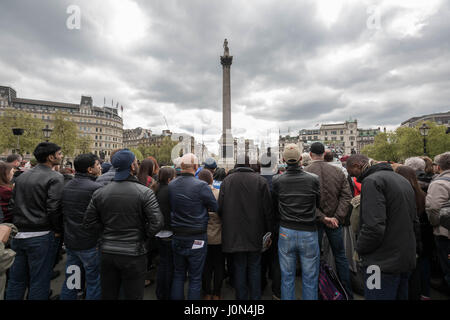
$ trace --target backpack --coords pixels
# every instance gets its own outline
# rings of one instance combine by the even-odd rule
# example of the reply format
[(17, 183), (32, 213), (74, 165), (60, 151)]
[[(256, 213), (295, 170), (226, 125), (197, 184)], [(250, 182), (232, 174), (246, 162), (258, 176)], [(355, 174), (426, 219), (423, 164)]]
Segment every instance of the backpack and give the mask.
[(439, 214), (440, 218), (440, 226), (441, 226), (449, 230), (450, 230), (450, 201), (449, 201), (445, 204), (444, 204), (440, 210)]
[(331, 267), (327, 264), (321, 260), (319, 274), (319, 296), (321, 300), (349, 300), (348, 296), (343, 286), (338, 277)]

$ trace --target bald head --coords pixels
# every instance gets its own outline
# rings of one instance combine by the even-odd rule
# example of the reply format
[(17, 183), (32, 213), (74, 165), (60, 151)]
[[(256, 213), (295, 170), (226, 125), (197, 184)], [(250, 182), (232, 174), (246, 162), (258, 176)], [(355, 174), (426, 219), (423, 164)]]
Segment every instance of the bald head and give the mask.
[(195, 172), (198, 168), (199, 164), (198, 162), (198, 158), (193, 154), (191, 153), (189, 153), (182, 156), (180, 162), (182, 171), (191, 172), (195, 173)]

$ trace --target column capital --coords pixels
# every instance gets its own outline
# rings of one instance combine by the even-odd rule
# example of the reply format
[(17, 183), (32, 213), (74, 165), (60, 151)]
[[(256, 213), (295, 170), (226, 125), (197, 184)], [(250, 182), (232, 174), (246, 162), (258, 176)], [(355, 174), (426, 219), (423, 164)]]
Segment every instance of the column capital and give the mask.
[(227, 67), (231, 66), (232, 62), (233, 56), (221, 56), (220, 58), (222, 66)]

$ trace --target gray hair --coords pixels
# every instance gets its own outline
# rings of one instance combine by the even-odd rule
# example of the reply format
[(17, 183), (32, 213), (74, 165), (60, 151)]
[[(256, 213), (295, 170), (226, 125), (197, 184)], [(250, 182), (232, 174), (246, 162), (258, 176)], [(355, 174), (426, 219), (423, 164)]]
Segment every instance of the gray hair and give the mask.
[(302, 156), (301, 165), (305, 167), (309, 165), (309, 163), (310, 165), (312, 160), (310, 155), (308, 154), (310, 153), (303, 153)]
[(436, 163), (441, 169), (441, 170), (445, 171), (450, 169), (450, 152), (446, 152), (444, 153), (439, 155), (439, 157)]
[(419, 157), (410, 157), (405, 160), (405, 166), (407, 166), (415, 170), (416, 171), (424, 171), (426, 166), (426, 164), (424, 160)]

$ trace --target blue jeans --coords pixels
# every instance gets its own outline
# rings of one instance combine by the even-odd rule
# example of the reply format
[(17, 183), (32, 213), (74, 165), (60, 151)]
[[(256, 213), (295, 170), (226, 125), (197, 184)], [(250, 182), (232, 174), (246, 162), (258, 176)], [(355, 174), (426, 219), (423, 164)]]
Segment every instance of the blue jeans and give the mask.
[(6, 300), (23, 300), (27, 286), (29, 288), (28, 295), (28, 300), (48, 300), (50, 291), (50, 283), (57, 250), (59, 244), (60, 238), (55, 238), (54, 233), (52, 232), (46, 235), (25, 239), (13, 239), (11, 243), (11, 249), (16, 252), (15, 260), (10, 269), (7, 291), (6, 292)]
[(367, 286), (367, 280), (372, 274), (367, 272), (367, 268), (365, 271), (365, 293), (364, 295), (366, 300), (408, 300), (408, 287), (409, 273), (394, 274), (380, 273), (380, 289), (369, 289)]
[[(172, 300), (184, 300), (184, 284), (187, 271), (189, 281), (188, 300), (201, 300), (202, 275), (207, 253), (207, 234), (194, 236), (188, 237), (173, 236), (172, 243), (173, 253), (174, 271), (172, 284), (171, 297)], [(195, 249), (192, 248), (195, 240), (199, 240), (204, 241), (203, 247)]]
[(236, 300), (261, 300), (261, 252), (238, 252), (232, 254), (233, 265), (234, 269), (233, 271), (235, 291), (236, 291)]
[(350, 269), (345, 250), (343, 236), (342, 225), (335, 229), (330, 228), (320, 223), (318, 231), (319, 243), (321, 247), (322, 240), (324, 230), (327, 237), (334, 256), (335, 260), (336, 267), (339, 278), (350, 299), (353, 299), (353, 295), (350, 277)]
[[(100, 253), (97, 247), (86, 250), (72, 250), (67, 248), (66, 275), (61, 291), (60, 300), (77, 300), (77, 292), (80, 290), (74, 289), (68, 289), (67, 282), (72, 283), (72, 279), (76, 273), (72, 272), (68, 273), (69, 266), (78, 266), (80, 271), (84, 269), (86, 282), (86, 300), (100, 300), (101, 298), (100, 264)], [(81, 272), (78, 274), (81, 276)], [(81, 278), (80, 282), (81, 285)]]
[(318, 281), (320, 261), (320, 253), (318, 237), (318, 232), (299, 231), (280, 227), (278, 246), (279, 257), (281, 272), (281, 300), (295, 300), (295, 287), (296, 265), (297, 255), (299, 256), (302, 269), (302, 300), (318, 300)]
[(159, 250), (160, 260), (157, 272), (156, 291), (156, 295), (159, 300), (169, 300), (170, 298), (174, 268), (173, 259), (172, 239), (165, 239), (157, 238)]

